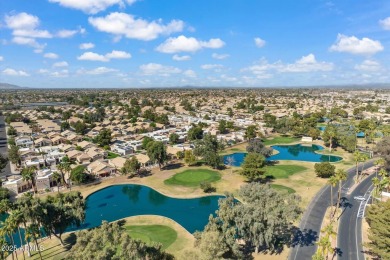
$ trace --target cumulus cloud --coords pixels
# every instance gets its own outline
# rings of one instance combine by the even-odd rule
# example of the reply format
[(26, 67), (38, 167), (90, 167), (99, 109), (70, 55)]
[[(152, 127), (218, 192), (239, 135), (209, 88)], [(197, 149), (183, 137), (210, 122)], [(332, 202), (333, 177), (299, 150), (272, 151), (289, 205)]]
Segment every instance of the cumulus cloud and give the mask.
[(97, 75), (105, 74), (118, 71), (118, 70), (110, 68), (104, 67), (98, 67), (96, 68), (91, 70), (87, 70), (83, 69), (77, 71), (78, 74), (82, 74)]
[(379, 41), (364, 37), (365, 38), (359, 39), (354, 36), (349, 36), (351, 37), (341, 34), (339, 34), (337, 38), (336, 43), (334, 44), (330, 47), (330, 51), (343, 52), (345, 52), (358, 55), (372, 55), (376, 53), (384, 50), (384, 48), (380, 42)]
[(46, 30), (39, 30), (36, 28), (40, 25), (40, 21), (38, 17), (24, 12), (13, 15), (6, 15), (5, 20), (6, 26), (14, 31), (11, 33), (15, 36), (23, 37), (36, 38), (52, 38), (52, 35)]
[(380, 24), (384, 30), (390, 30), (390, 17), (388, 17), (384, 19), (379, 21)]
[(200, 66), (202, 67), (200, 68), (207, 70), (215, 69), (219, 69), (223, 68), (223, 65), (219, 64), (205, 64)]
[(226, 44), (221, 39), (217, 38), (210, 39), (209, 41), (201, 41), (195, 38), (191, 37), (187, 37), (183, 35), (179, 35), (181, 36), (168, 38), (165, 42), (159, 45), (156, 50), (163, 53), (167, 53), (190, 52), (195, 52), (200, 50), (204, 48), (209, 48), (216, 49), (221, 48)]
[(174, 55), (173, 55), (172, 59), (176, 61), (186, 61), (191, 60), (191, 57), (189, 55), (185, 55), (181, 56), (176, 54)]
[(112, 59), (127, 59), (131, 58), (131, 54), (126, 52), (122, 51), (113, 50), (113, 51), (104, 55), (99, 54), (92, 52), (86, 52), (84, 53), (78, 57), (76, 58), (79, 60), (98, 61), (107, 62), (111, 60)]
[(266, 41), (258, 37), (257, 37), (255, 38), (254, 39), (255, 45), (259, 48), (261, 48), (265, 46), (266, 42)]
[(78, 30), (61, 30), (57, 32), (56, 36), (60, 38), (70, 38), (72, 37), (79, 32), (81, 31)]
[(104, 17), (89, 17), (88, 22), (94, 27), (98, 30), (104, 32), (112, 34), (118, 37), (122, 36), (127, 38), (148, 41), (153, 40), (162, 35), (168, 35), (175, 32), (179, 32), (183, 30), (184, 26), (184, 22), (180, 20), (173, 20), (167, 24), (163, 24), (161, 20), (153, 21), (150, 22), (146, 20), (139, 18), (138, 19), (131, 15), (126, 13), (117, 12), (113, 12)]
[(21, 70), (17, 70), (9, 68), (7, 68), (2, 71), (2, 72), (4, 75), (13, 76), (31, 76), (26, 72)]
[(57, 54), (53, 53), (46, 53), (42, 56), (44, 56), (44, 58), (53, 59), (57, 59), (59, 56)]
[(63, 69), (63, 70), (51, 72), (50, 75), (52, 77), (61, 78), (70, 76), (69, 75), (69, 71), (67, 69)]
[(362, 71), (367, 71), (372, 72), (381, 70), (382, 68), (379, 62), (372, 60), (365, 60), (360, 64), (356, 64), (354, 68), (357, 70)]
[(152, 75), (165, 76), (169, 76), (172, 74), (182, 73), (180, 72), (182, 71), (178, 68), (171, 66), (165, 66), (161, 64), (153, 63), (147, 63), (149, 64), (144, 64), (139, 67), (142, 74), (145, 75)]
[(53, 64), (53, 67), (66, 67), (70, 65), (65, 61), (60, 61), (62, 62), (57, 62)]
[(270, 71), (275, 71), (281, 73), (296, 73), (319, 72), (324, 72), (333, 70), (334, 66), (333, 63), (327, 62), (321, 62), (317, 61), (314, 54), (308, 54), (310, 55), (304, 56), (297, 60), (293, 63), (288, 63), (286, 64), (280, 61), (274, 63), (270, 63), (264, 58), (254, 65), (248, 67), (241, 70), (243, 72), (250, 72), (255, 75), (261, 78), (270, 78)]
[(2, 56), (0, 56), (0, 61), (3, 61), (4, 59), (4, 57)]
[(115, 5), (119, 5), (120, 7), (124, 7), (126, 2), (129, 6), (130, 5), (137, 1), (135, 0), (83, 0), (49, 0), (49, 2), (56, 3), (57, 3), (64, 7), (80, 10), (86, 13), (91, 14), (95, 14), (101, 11), (103, 11), (109, 7)]
[(220, 60), (226, 59), (227, 58), (231, 56), (228, 54), (221, 54), (213, 53), (212, 56), (212, 58)]
[(84, 50), (93, 48), (96, 46), (92, 43), (83, 43), (79, 45), (80, 50), (81, 49), (85, 49)]
[(187, 70), (183, 72), (183, 75), (187, 76), (185, 77), (195, 78), (197, 75), (195, 71), (191, 70)]

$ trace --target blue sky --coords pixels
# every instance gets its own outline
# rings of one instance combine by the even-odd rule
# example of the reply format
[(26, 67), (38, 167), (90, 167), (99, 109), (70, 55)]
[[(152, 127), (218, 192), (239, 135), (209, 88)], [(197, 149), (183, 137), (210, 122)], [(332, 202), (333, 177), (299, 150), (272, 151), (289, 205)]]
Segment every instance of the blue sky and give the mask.
[(390, 1), (382, 0), (371, 1), (361, 0), (326, 1), (320, 0), (173, 0), (166, 1), (152, 0), (0, 0), (0, 81), (30, 87), (54, 88), (75, 87), (95, 88), (108, 87), (136, 87), (209, 86), (253, 87), (274, 86), (301, 86), (382, 83), (390, 83)]

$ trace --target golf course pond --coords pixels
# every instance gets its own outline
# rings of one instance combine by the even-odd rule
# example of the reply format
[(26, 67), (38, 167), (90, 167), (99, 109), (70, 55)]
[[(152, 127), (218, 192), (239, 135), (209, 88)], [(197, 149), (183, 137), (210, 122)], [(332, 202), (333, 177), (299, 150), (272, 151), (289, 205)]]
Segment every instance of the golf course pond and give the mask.
[(218, 200), (225, 196), (208, 196), (196, 198), (184, 199), (174, 198), (166, 196), (146, 186), (133, 184), (128, 184), (124, 185), (114, 185), (97, 191), (86, 198), (86, 204), (87, 204), (85, 221), (79, 229), (91, 228), (101, 225), (103, 220), (110, 222), (128, 217), (140, 215), (160, 215), (172, 219), (182, 226), (188, 231), (192, 233), (198, 230), (202, 231), (208, 222), (209, 215), (214, 214), (218, 207)]
[[(271, 147), (278, 152), (278, 153), (271, 156), (267, 158), (268, 161), (289, 160), (297, 161), (316, 162), (337, 162), (343, 159), (342, 157), (331, 155), (325, 155), (317, 153), (317, 151), (325, 150), (323, 146), (313, 144), (308, 146), (300, 144), (296, 144), (294, 145), (276, 145)], [(236, 153), (230, 154), (223, 156), (224, 163), (228, 165), (228, 158), (233, 156), (234, 161), (231, 165), (238, 167), (242, 164), (247, 153), (244, 153)]]

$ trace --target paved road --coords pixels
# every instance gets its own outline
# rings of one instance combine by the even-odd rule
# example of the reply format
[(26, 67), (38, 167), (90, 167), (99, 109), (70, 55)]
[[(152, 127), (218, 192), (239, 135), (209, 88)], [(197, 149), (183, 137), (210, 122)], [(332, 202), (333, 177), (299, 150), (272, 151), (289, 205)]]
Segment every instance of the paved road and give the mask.
[[(310, 260), (316, 251), (317, 247), (315, 243), (317, 241), (318, 237), (326, 210), (330, 205), (330, 189), (329, 185), (325, 185), (315, 196), (307, 208), (301, 220), (299, 227), (299, 229), (296, 234), (294, 243), (289, 255), (289, 260)], [(348, 179), (342, 184), (342, 196), (344, 196), (347, 191), (353, 184), (353, 178), (356, 172), (356, 168), (354, 167), (347, 171), (348, 175)], [(333, 188), (333, 193), (334, 201), (336, 201), (337, 195), (338, 185)], [(366, 162), (364, 169), (366, 169), (373, 166), (374, 161)]]
[[(347, 204), (344, 211), (341, 216), (338, 233), (338, 248), (339, 252), (338, 259), (347, 260), (364, 260), (364, 255), (362, 251), (362, 218), (357, 217), (359, 209), (361, 202), (353, 199), (356, 196), (362, 196), (366, 195), (366, 198), (369, 193), (368, 191), (372, 183), (372, 178), (376, 175), (372, 174), (372, 175), (362, 181), (355, 189), (350, 195), (345, 196)], [(365, 202), (361, 205), (364, 206)]]
[[(7, 156), (8, 150), (6, 132), (4, 118), (4, 116), (0, 116), (0, 152), (3, 156)], [(7, 165), (0, 174), (0, 178), (11, 174), (10, 166), (9, 162)]]

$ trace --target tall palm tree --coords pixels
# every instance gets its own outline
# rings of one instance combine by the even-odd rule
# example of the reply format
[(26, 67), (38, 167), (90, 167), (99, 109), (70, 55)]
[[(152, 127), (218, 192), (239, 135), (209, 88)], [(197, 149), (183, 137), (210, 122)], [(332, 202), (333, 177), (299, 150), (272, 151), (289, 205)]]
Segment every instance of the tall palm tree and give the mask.
[[(364, 171), (365, 163), (369, 158), (369, 156), (367, 154), (363, 153), (361, 155), (361, 162), (363, 162), (361, 172), (362, 172)], [(361, 173), (361, 177), (363, 176)]]
[[(20, 225), (23, 221), (23, 215), (21, 211), (17, 209), (16, 209), (12, 211), (8, 217), (14, 228), (14, 230), (18, 230), (19, 239), (20, 241), (20, 245), (23, 246), (23, 241), (20, 229)], [(25, 259), (25, 254), (23, 249), (22, 251), (23, 255), (23, 259)]]
[(354, 160), (356, 164), (356, 178), (355, 176), (356, 182), (358, 182), (359, 176), (359, 170), (358, 165), (359, 163), (362, 159), (362, 153), (361, 155), (360, 151), (356, 150), (353, 154)]
[(22, 175), (23, 180), (27, 181), (29, 185), (30, 182), (30, 180), (35, 194), (36, 192), (37, 194), (36, 183), (36, 174), (37, 168), (34, 166), (29, 166), (31, 167), (24, 168), (21, 173)]
[(334, 126), (328, 124), (328, 128), (330, 129), (327, 129), (327, 133), (329, 138), (329, 152), (333, 151), (332, 150), (332, 146), (333, 140), (337, 135), (336, 131), (334, 127)]
[[(14, 233), (16, 228), (14, 222), (12, 218), (9, 217), (5, 219), (5, 221), (1, 224), (3, 224), (1, 228), (1, 229), (5, 230), (4, 231), (8, 236), (10, 240), (12, 245), (15, 245), (15, 242), (13, 237), (13, 233)], [(15, 253), (16, 259), (18, 259), (16, 251)], [(14, 249), (12, 252), (12, 256), (14, 255)], [(14, 257), (11, 258), (15, 259), (14, 258)]]
[(337, 206), (335, 212), (336, 214), (336, 211), (340, 204), (341, 199), (341, 195), (342, 183), (343, 181), (347, 180), (347, 173), (346, 171), (342, 169), (338, 169), (335, 174), (335, 176), (337, 180), (339, 183), (338, 189), (338, 193)]
[(54, 171), (52, 177), (55, 182), (56, 180), (57, 190), (59, 194), (59, 187), (62, 180), (62, 176), (56, 171)]
[(372, 180), (372, 183), (374, 187), (373, 197), (378, 198), (380, 193), (380, 179), (378, 177), (374, 177)]
[(60, 171), (62, 179), (62, 182), (66, 184), (67, 188), (68, 186), (68, 185), (65, 179), (65, 174), (64, 174), (65, 172), (68, 173), (71, 171), (70, 163), (66, 162), (61, 162), (57, 167), (58, 170)]
[(330, 192), (331, 197), (331, 201), (330, 218), (332, 222), (333, 216), (333, 211), (332, 209), (334, 205), (333, 200), (333, 187), (337, 186), (338, 180), (336, 176), (331, 176), (328, 181), (328, 185), (329, 183), (331, 190), (330, 188), (331, 194)]

